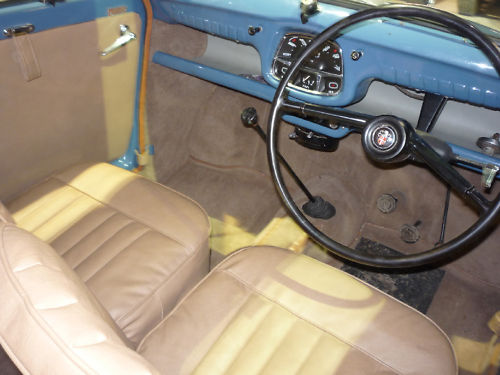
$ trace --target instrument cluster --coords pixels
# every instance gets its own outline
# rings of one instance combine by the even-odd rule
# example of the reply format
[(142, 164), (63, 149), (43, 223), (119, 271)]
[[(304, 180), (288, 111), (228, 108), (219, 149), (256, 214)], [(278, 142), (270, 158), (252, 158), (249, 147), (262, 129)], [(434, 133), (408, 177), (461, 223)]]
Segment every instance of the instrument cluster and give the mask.
[[(315, 51), (309, 55), (296, 75), (293, 79), (291, 86), (299, 90), (321, 95), (333, 96), (338, 94), (342, 88), (343, 74), (342, 52), (339, 46), (335, 42), (327, 41)], [(272, 72), (275, 78), (281, 80), (295, 60), (312, 41), (313, 37), (309, 35), (297, 33), (288, 33), (283, 38), (280, 44), (273, 60)]]

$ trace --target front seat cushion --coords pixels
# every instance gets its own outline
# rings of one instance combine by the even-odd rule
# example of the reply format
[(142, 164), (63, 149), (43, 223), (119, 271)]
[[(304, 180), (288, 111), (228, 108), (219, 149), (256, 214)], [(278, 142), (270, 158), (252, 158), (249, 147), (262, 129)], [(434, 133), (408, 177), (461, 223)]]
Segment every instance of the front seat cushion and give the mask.
[(277, 248), (259, 247), (240, 251), (217, 266), (139, 345), (138, 351), (164, 374), (285, 374), (398, 375), (456, 375), (457, 367), (453, 349), (446, 335), (430, 320), (420, 313), (387, 295), (341, 271), (310, 258)]
[(132, 342), (136, 343), (169, 312), (184, 292), (188, 290), (208, 272), (209, 250), (208, 246), (209, 224), (207, 215), (198, 204), (177, 192), (132, 173), (106, 163), (92, 165), (81, 165), (52, 176), (6, 205), (17, 225), (49, 243), (86, 284)]

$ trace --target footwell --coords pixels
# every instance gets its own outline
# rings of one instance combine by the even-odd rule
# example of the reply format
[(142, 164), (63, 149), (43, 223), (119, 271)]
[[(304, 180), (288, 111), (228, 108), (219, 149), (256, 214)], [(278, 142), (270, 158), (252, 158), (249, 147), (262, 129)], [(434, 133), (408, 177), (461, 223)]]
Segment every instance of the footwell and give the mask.
[[(429, 307), (445, 273), (442, 269), (435, 269), (409, 273), (398, 273), (398, 271), (384, 270), (377, 272), (377, 270), (362, 268), (351, 263), (345, 263), (341, 269), (368, 283), (425, 314)], [(400, 255), (400, 253), (381, 244), (368, 239), (362, 238), (356, 247), (357, 250), (370, 254), (377, 255)]]

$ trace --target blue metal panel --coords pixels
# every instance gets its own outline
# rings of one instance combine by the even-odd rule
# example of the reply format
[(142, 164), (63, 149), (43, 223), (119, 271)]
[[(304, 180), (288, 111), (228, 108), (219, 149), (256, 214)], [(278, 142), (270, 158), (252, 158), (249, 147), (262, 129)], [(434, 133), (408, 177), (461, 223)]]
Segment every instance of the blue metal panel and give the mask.
[[(353, 28), (337, 40), (344, 52), (344, 84), (340, 94), (334, 97), (319, 96), (297, 91), (293, 96), (312, 103), (336, 106), (345, 106), (361, 99), (365, 94), (370, 81), (376, 79), (391, 83), (437, 93), (461, 100), (500, 109), (500, 80), (486, 57), (462, 38), (439, 31), (403, 22), (385, 19), (368, 21)], [(300, 10), (296, 0), (204, 0), (153, 0), (155, 16), (168, 22), (177, 22), (215, 35), (253, 45), (261, 55), (263, 74), (267, 82), (276, 87), (278, 83), (270, 73), (273, 56), (281, 38), (286, 32), (295, 31), (315, 34), (354, 11), (327, 4), (321, 4), (321, 12), (313, 17), (308, 24), (302, 25), (300, 21)], [(349, 55), (352, 50), (363, 51), (363, 57), (357, 61), (350, 60)], [(262, 31), (252, 36), (247, 32), (249, 26), (262, 26)]]

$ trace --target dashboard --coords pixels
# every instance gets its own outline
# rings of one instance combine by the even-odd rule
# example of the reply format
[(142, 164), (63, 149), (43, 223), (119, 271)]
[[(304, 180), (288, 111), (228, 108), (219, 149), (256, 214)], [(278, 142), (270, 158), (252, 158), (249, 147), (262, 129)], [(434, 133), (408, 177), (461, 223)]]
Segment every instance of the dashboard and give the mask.
[[(338, 95), (315, 95), (299, 90), (293, 94), (296, 98), (318, 104), (333, 106), (344, 106), (357, 102), (364, 97), (371, 82), (376, 80), (420, 90), (429, 91), (460, 100), (496, 109), (500, 109), (500, 80), (486, 57), (467, 41), (460, 37), (437, 30), (402, 21), (385, 19), (368, 21), (351, 30), (335, 41), (347, 55), (357, 50), (363, 54), (359, 60), (343, 59), (343, 87)], [(307, 24), (301, 24), (299, 0), (255, 0), (251, 2), (239, 0), (153, 0), (155, 16), (167, 22), (183, 24), (216, 36), (254, 47), (260, 55), (262, 76), (269, 85), (276, 88), (279, 82), (273, 70), (276, 52), (285, 35), (289, 33), (316, 35), (332, 24), (356, 11), (328, 4), (321, 4), (321, 12), (311, 18)], [(249, 34), (249, 28), (260, 29), (257, 33)]]
[[(499, 130), (500, 108), (500, 79), (486, 57), (466, 39), (447, 32), (400, 20), (378, 19), (364, 22), (349, 30), (336, 40), (325, 43), (309, 57), (292, 83), (289, 95), (296, 100), (322, 105), (347, 108), (376, 115), (393, 114), (406, 119), (415, 126), (422, 102), (401, 93), (398, 88), (410, 89), (414, 93), (429, 92), (450, 98), (432, 133), (448, 142), (455, 153), (466, 155), (481, 164), (489, 163), (500, 165), (499, 158), (482, 154), (476, 145), (478, 137), (490, 137)], [(222, 40), (227, 45), (217, 49), (209, 64), (199, 60), (186, 60), (157, 51), (153, 57), (154, 62), (240, 91), (272, 102), (275, 89), (288, 68), (313, 37), (329, 26), (355, 12), (355, 10), (321, 2), (319, 13), (311, 17), (307, 23), (301, 23), (299, 0), (254, 0), (250, 2), (242, 0), (152, 0), (155, 17), (169, 23), (184, 25), (207, 33), (210, 40)], [(292, 116), (284, 116), (286, 121), (331, 137), (340, 138), (349, 133), (348, 128), (327, 129), (309, 120)], [(242, 70), (237, 65), (254, 66)], [(245, 62), (231, 65), (233, 59)], [(231, 50), (239, 51), (231, 56)]]

